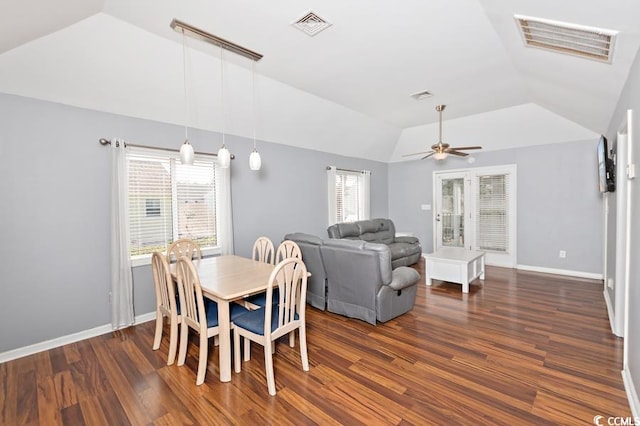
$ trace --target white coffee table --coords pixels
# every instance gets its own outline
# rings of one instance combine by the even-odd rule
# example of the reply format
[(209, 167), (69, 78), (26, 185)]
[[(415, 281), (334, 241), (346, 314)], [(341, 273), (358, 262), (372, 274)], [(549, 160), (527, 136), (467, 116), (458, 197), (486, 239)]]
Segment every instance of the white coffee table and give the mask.
[(484, 280), (485, 270), (484, 252), (480, 251), (471, 251), (463, 248), (445, 247), (433, 253), (425, 255), (425, 265), (426, 283), (428, 286), (432, 285), (432, 280), (434, 279), (461, 284), (463, 293), (469, 293), (469, 283), (477, 278)]

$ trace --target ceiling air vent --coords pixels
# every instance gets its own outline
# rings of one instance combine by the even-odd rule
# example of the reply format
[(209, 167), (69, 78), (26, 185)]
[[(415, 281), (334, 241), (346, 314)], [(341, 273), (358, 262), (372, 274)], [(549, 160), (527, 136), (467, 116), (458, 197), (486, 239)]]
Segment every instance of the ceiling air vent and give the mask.
[(421, 100), (432, 97), (433, 95), (432, 93), (426, 90), (422, 90), (424, 91), (417, 92), (410, 95), (413, 98), (417, 100)]
[(601, 61), (611, 63), (615, 38), (617, 31), (603, 29), (519, 15), (514, 15), (516, 21), (521, 31), (525, 45), (567, 54), (584, 57)]
[(325, 29), (333, 25), (313, 12), (309, 11), (301, 17), (290, 24), (292, 25), (305, 33), (310, 36), (314, 36)]

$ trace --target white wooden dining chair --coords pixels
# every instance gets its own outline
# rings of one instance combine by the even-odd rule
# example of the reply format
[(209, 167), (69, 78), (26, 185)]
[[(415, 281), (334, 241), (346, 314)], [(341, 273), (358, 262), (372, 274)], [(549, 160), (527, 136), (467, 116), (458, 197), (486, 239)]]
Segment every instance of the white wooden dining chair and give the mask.
[(293, 241), (289, 240), (284, 240), (279, 246), (276, 253), (276, 258), (275, 262), (276, 264), (287, 258), (295, 258), (302, 259), (301, 251), (297, 243)]
[(168, 246), (167, 253), (167, 258), (170, 263), (178, 260), (181, 256), (185, 256), (192, 260), (201, 260), (202, 256), (201, 249), (198, 243), (190, 239), (183, 238), (176, 240)]
[[(216, 302), (204, 299), (198, 273), (191, 259), (186, 256), (178, 258), (176, 268), (179, 296), (182, 318), (180, 345), (177, 366), (183, 366), (186, 359), (189, 329), (196, 331), (199, 335), (199, 355), (196, 385), (201, 385), (204, 381), (207, 369), (208, 355), (208, 338), (219, 335), (219, 327), (218, 306)], [(230, 303), (230, 311), (231, 321), (236, 317), (248, 311), (239, 304)]]
[[(294, 241), (288, 240), (284, 240), (279, 246), (274, 258), (276, 264), (287, 258), (295, 258), (302, 259), (301, 251), (298, 245)], [(265, 305), (266, 301), (266, 292), (263, 292), (249, 297), (245, 300), (250, 304), (247, 306), (261, 307)], [(275, 292), (274, 303), (277, 303), (277, 289)], [(255, 251), (255, 244), (254, 249)]]
[(176, 288), (165, 255), (159, 252), (154, 252), (152, 256), (152, 273), (154, 282), (156, 297), (156, 324), (155, 335), (153, 345), (153, 350), (159, 349), (161, 341), (164, 325), (164, 317), (168, 318), (170, 327), (169, 340), (170, 341), (168, 354), (167, 365), (173, 364), (176, 356), (178, 337), (178, 326), (181, 322), (180, 307), (179, 302), (176, 296)]
[[(307, 272), (304, 262), (298, 258), (287, 258), (276, 265), (269, 278), (267, 292), (267, 304), (258, 310), (250, 311), (233, 319), (234, 335), (234, 361), (236, 374), (241, 371), (240, 352), (240, 336), (264, 346), (265, 370), (269, 394), (273, 396), (276, 392), (273, 362), (273, 356), (276, 340), (283, 335), (295, 333), (296, 328), (299, 334), (301, 362), (304, 371), (309, 371), (306, 336), (305, 314), (306, 302)], [(272, 302), (275, 288), (279, 289), (279, 299), (276, 303)], [(293, 339), (289, 343), (293, 348)]]
[(266, 263), (275, 264), (275, 251), (274, 246), (271, 240), (267, 237), (262, 236), (258, 238), (255, 242), (253, 246), (252, 253), (252, 258), (257, 261)]

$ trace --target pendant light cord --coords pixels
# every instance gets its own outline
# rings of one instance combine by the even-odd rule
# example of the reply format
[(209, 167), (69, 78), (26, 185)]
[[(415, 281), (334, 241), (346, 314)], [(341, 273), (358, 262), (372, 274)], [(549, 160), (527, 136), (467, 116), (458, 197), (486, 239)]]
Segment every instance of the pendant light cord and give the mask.
[(185, 141), (188, 141), (188, 125), (187, 127), (188, 119), (188, 107), (187, 90), (186, 55), (186, 36), (183, 28), (182, 32), (183, 64), (183, 80), (184, 102), (184, 107), (185, 115), (184, 119), (185, 127)]
[(221, 102), (222, 132), (222, 143), (223, 147), (226, 147), (225, 142), (225, 116), (224, 109), (225, 105), (224, 100), (224, 51), (223, 46), (224, 45), (220, 44), (220, 73), (221, 71), (220, 86), (221, 93), (220, 98)]
[(255, 81), (255, 61), (252, 61), (252, 93), (253, 115), (253, 148), (256, 152), (256, 138), (257, 116), (256, 96)]

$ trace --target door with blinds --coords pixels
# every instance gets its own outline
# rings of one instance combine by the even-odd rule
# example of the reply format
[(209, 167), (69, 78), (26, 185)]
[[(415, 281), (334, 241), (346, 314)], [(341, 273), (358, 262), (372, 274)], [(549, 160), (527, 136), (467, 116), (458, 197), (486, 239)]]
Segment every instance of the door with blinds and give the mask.
[[(434, 173), (435, 191), (434, 233), (436, 249), (446, 246), (464, 247), (469, 250), (479, 250), (485, 252), (485, 262), (492, 265), (512, 268), (516, 266), (516, 165), (480, 168), (451, 172)], [(462, 206), (459, 200), (465, 201)], [(458, 224), (463, 227), (464, 233)]]
[(470, 192), (468, 188), (470, 180), (468, 172), (452, 172), (437, 175), (435, 180), (436, 184), (435, 193), (435, 227), (436, 245), (437, 249), (444, 247), (466, 247), (470, 250), (469, 231), (469, 227), (467, 223), (468, 211), (470, 203), (468, 197)]

